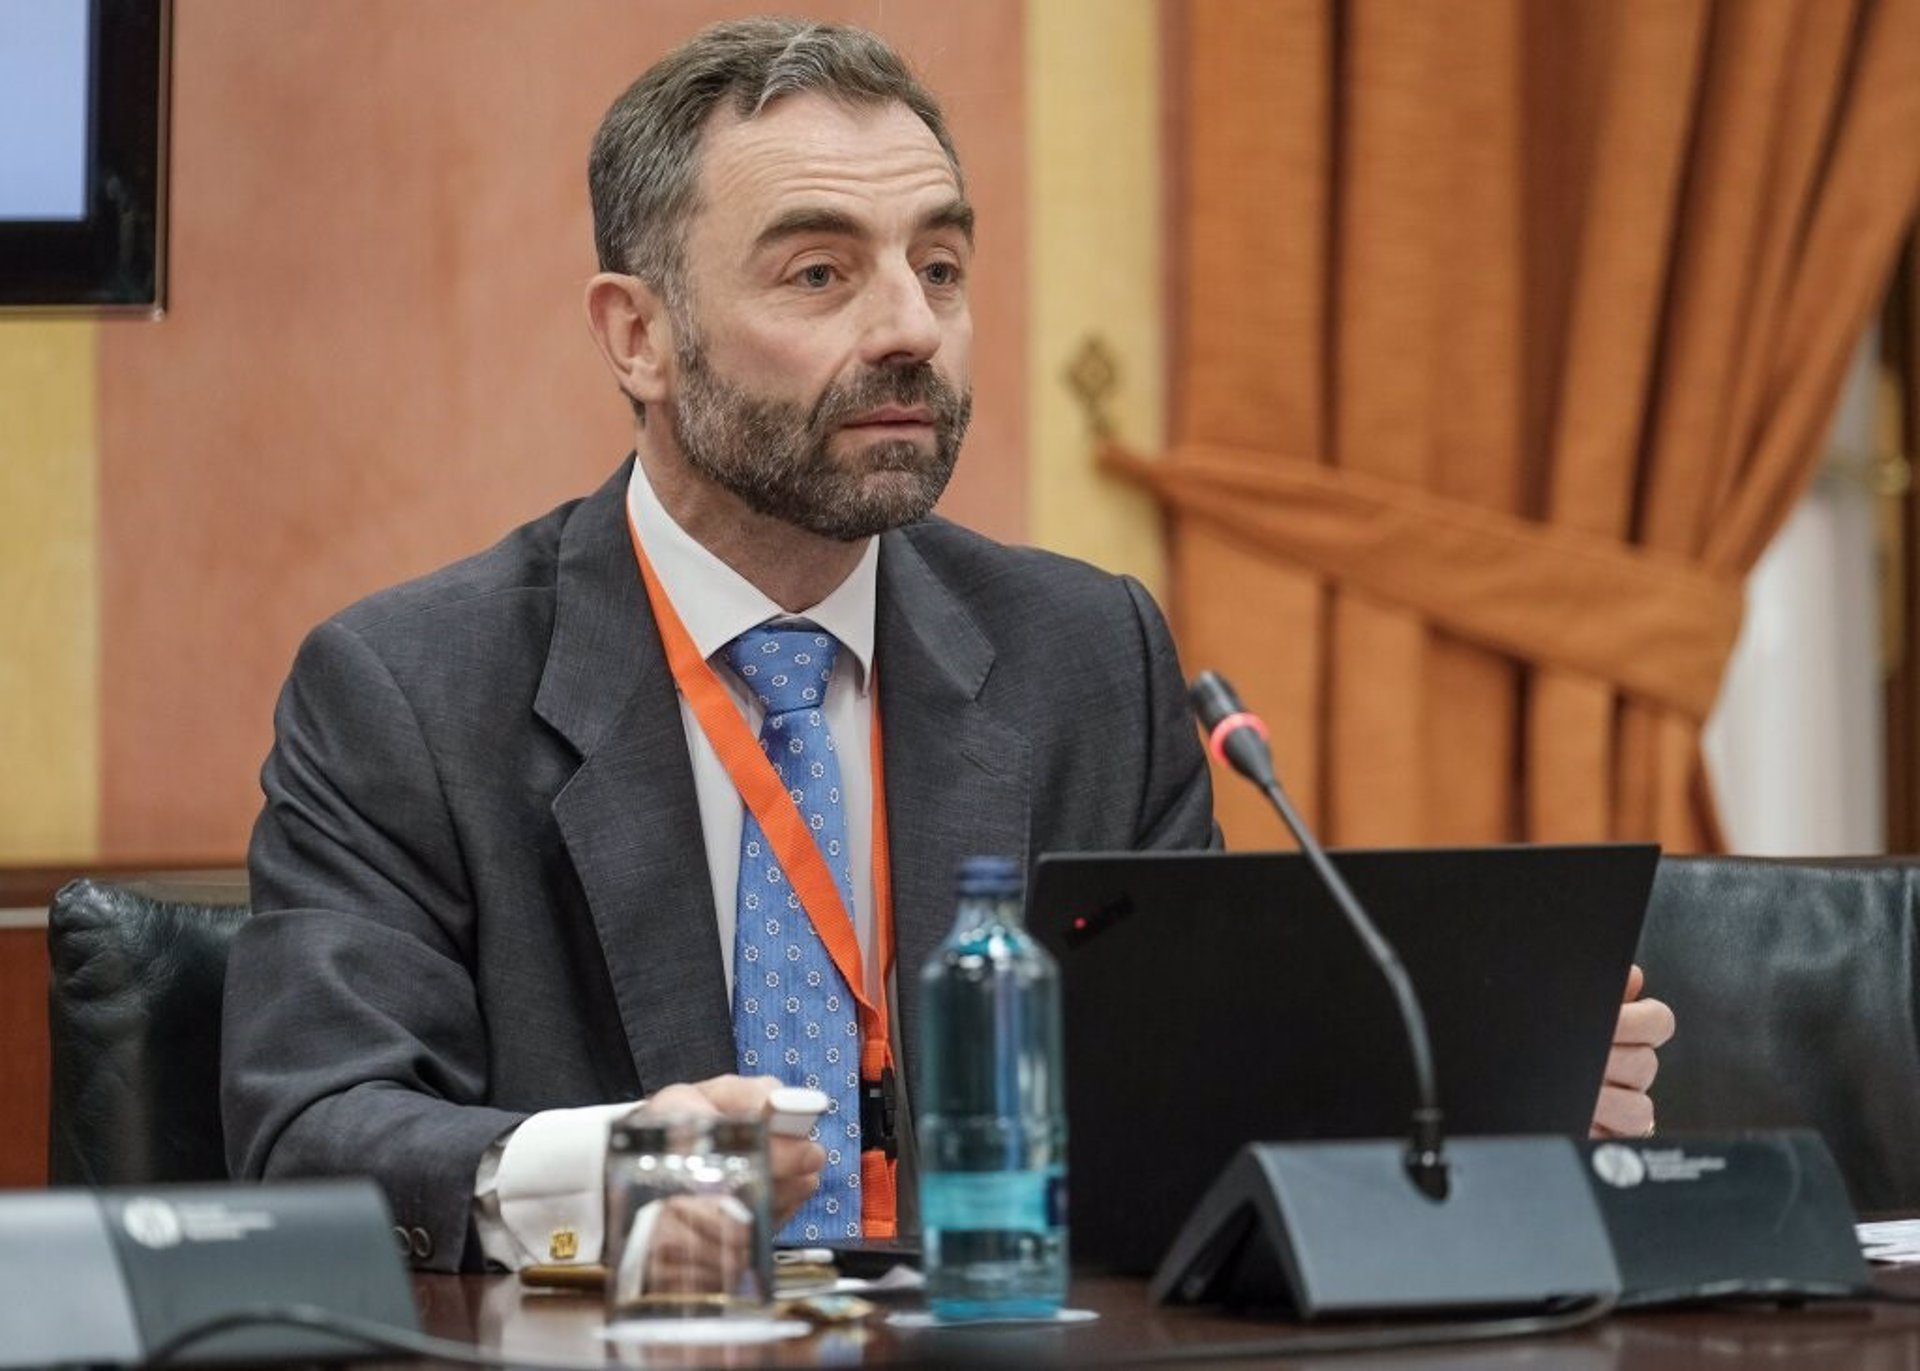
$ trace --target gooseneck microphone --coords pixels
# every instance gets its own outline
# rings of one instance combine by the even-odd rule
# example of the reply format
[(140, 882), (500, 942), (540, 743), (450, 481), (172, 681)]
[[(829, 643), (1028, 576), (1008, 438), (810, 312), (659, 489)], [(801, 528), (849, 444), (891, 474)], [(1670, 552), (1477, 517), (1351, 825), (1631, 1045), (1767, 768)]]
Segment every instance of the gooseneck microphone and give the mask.
[(1427, 1023), (1415, 989), (1395, 949), (1379, 931), (1292, 804), (1276, 776), (1265, 724), (1242, 704), (1232, 686), (1219, 674), (1206, 670), (1193, 679), (1188, 693), (1213, 755), (1251, 781), (1266, 795), (1388, 984), (1396, 1003), (1410, 1049), (1418, 1099), (1412, 1118), (1411, 1144), (1405, 1159), (1406, 1172), (1419, 1190), (1435, 1202), (1447, 1198), (1448, 1168), (1443, 1149), (1443, 1130)]

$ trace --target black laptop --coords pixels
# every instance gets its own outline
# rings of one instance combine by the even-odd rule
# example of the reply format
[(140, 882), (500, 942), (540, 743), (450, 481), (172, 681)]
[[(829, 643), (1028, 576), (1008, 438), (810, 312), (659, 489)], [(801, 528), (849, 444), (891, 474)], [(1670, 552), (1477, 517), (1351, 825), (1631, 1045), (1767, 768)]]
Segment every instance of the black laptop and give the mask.
[[(1151, 1272), (1199, 1197), (1244, 1142), (1404, 1136), (1415, 1097), (1405, 1038), (1388, 988), (1303, 858), (1295, 853), (1059, 854), (1040, 857), (1028, 901), (1028, 926), (1061, 962), (1064, 988), (1071, 1244), (1077, 1265), (1130, 1273)], [(1442, 1105), (1451, 1134), (1587, 1133), (1659, 853), (1651, 844), (1335, 852), (1333, 860), (1408, 968), (1429, 1022)]]

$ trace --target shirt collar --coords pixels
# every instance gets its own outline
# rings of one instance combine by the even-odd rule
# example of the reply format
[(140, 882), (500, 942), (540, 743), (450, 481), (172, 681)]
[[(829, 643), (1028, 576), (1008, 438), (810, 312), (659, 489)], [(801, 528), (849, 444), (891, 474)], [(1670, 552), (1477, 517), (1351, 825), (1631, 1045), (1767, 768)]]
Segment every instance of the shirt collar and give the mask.
[(832, 635), (859, 665), (858, 688), (863, 695), (869, 689), (875, 628), (879, 539), (870, 537), (855, 569), (819, 603), (792, 616), (678, 525), (657, 498), (640, 461), (634, 460), (626, 500), (644, 549), (662, 588), (702, 656), (710, 659), (742, 632), (773, 620), (802, 617)]

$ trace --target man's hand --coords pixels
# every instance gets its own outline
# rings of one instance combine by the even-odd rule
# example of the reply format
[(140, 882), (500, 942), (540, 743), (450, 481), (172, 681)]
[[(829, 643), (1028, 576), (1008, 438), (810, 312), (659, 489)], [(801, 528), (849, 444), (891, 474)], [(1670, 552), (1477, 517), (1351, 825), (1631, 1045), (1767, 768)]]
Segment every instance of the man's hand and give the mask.
[(730, 1197), (682, 1195), (657, 1203), (658, 1207), (646, 1252), (645, 1292), (650, 1295), (738, 1295), (744, 1275), (751, 1270), (751, 1212)]
[(1655, 1118), (1653, 1102), (1648, 1092), (1658, 1070), (1657, 1049), (1674, 1036), (1676, 1016), (1664, 1002), (1640, 998), (1645, 975), (1637, 964), (1631, 968), (1617, 1026), (1591, 1128), (1593, 1137), (1642, 1138), (1653, 1135)]
[[(653, 1094), (643, 1107), (643, 1114), (726, 1114), (752, 1117), (764, 1113), (769, 1095), (782, 1084), (777, 1078), (766, 1076), (748, 1078), (728, 1074), (690, 1085), (670, 1085)], [(773, 1226), (776, 1231), (793, 1216), (817, 1187), (825, 1164), (825, 1151), (820, 1145), (805, 1139), (774, 1134), (769, 1137), (773, 1192)]]

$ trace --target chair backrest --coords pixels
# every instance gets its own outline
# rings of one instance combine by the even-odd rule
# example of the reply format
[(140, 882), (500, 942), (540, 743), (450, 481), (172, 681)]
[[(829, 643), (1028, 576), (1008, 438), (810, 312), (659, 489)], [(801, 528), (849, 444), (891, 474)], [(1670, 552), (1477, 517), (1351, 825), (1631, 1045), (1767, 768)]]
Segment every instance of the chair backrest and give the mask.
[(1808, 1126), (1825, 1136), (1860, 1211), (1920, 1207), (1920, 1038), (1916, 1030), (1916, 895), (1920, 895), (1920, 863), (1901, 859), (1786, 861), (1738, 858), (1667, 858), (1656, 878), (1640, 951), (1650, 993), (1671, 1003), (1679, 1021), (1653, 1089), (1662, 1131)]
[(84, 879), (71, 882), (57, 894), (49, 911), (51, 1081), (49, 1175), (54, 1185), (98, 1185), (226, 1179), (219, 1102), (219, 1050), (224, 976), (231, 937), (249, 912), (245, 872), (212, 872), (111, 882)]

